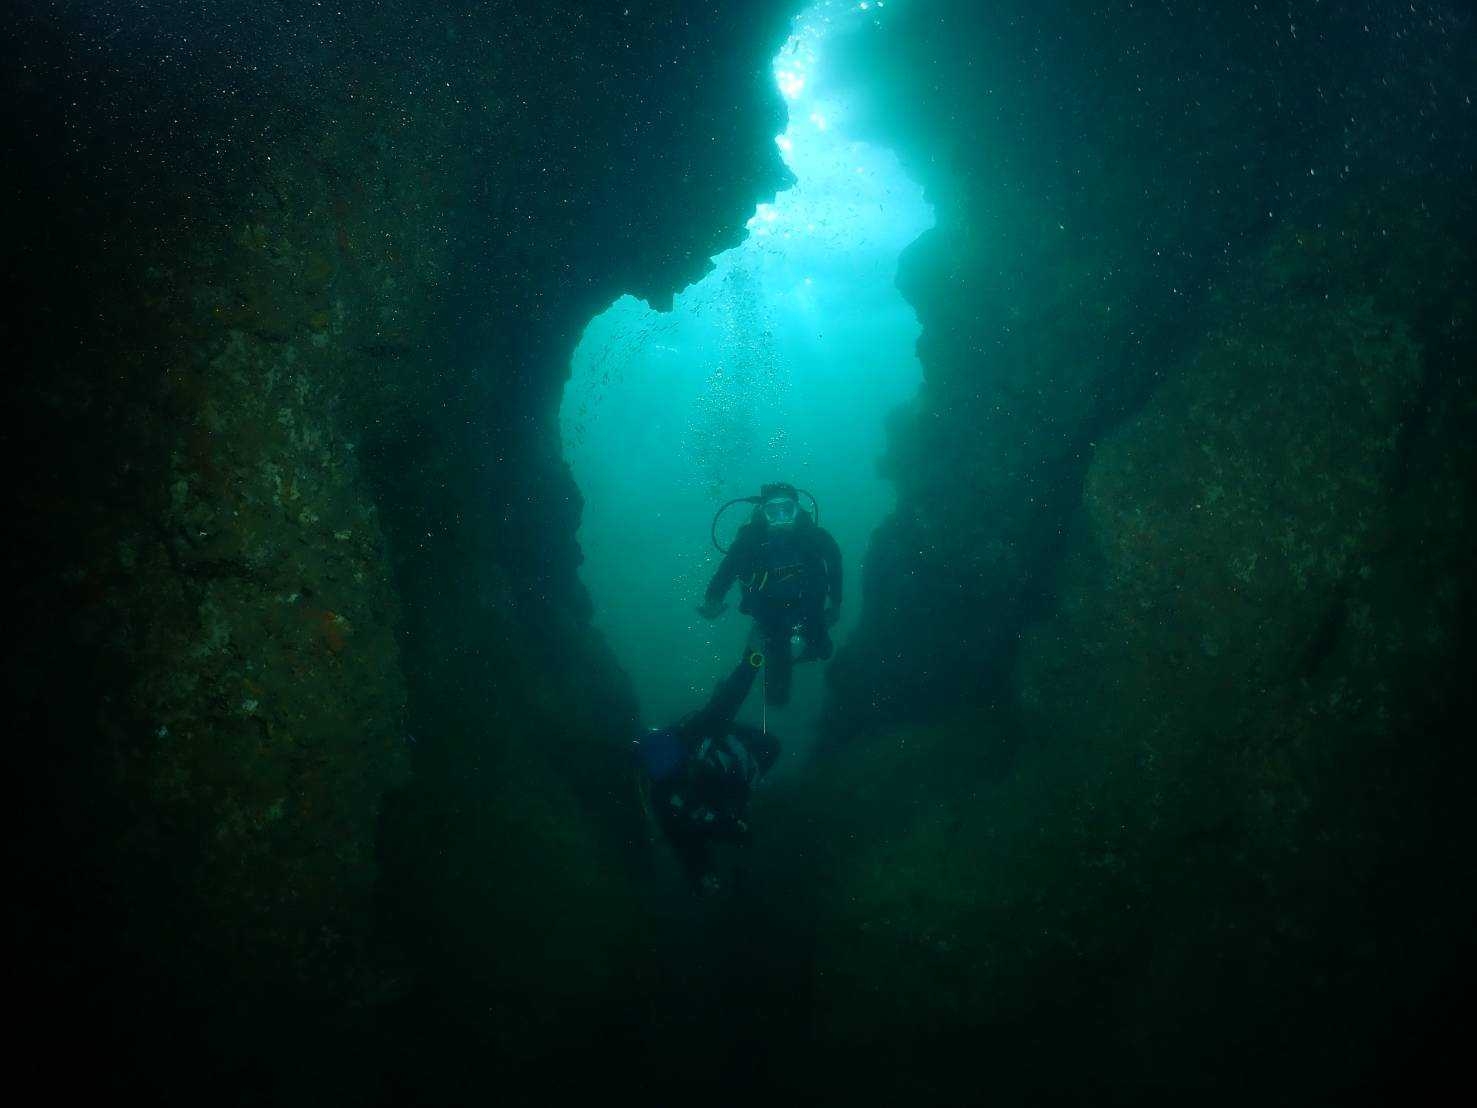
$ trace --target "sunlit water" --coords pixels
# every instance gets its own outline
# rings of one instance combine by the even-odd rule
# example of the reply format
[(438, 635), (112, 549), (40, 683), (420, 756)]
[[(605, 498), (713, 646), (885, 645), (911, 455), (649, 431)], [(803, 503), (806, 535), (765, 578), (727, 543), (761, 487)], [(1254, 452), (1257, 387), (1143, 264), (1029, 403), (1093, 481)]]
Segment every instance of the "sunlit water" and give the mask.
[[(876, 475), (887, 413), (916, 393), (921, 377), (914, 350), (919, 324), (894, 285), (898, 255), (933, 222), (931, 210), (890, 152), (848, 139), (845, 90), (813, 91), (823, 77), (826, 40), (863, 20), (886, 19), (885, 6), (821, 2), (797, 19), (793, 35), (775, 61), (776, 78), (790, 110), (789, 127), (776, 140), (797, 184), (756, 209), (743, 244), (715, 258), (712, 273), (680, 294), (667, 314), (627, 295), (591, 322), (575, 354), (560, 416), (564, 450), (586, 502), (579, 538), (586, 559), (581, 572), (595, 604), (595, 620), (633, 679), (646, 724), (658, 725), (696, 707), (740, 655), (749, 628), (731, 592), (729, 613), (711, 625), (693, 611), (720, 556), (708, 538), (713, 511), (729, 498), (753, 493), (763, 481), (791, 480), (819, 499), (821, 523), (836, 536), (846, 561), (846, 598), (837, 643), (856, 620), (867, 540), (893, 503), (893, 489)], [(821, 666), (797, 666), (792, 703), (767, 718), (795, 755), (804, 753), (820, 701)], [(721, 520), (720, 537), (726, 543), (748, 510), (737, 506)], [(758, 719), (763, 698), (755, 694), (745, 712)]]

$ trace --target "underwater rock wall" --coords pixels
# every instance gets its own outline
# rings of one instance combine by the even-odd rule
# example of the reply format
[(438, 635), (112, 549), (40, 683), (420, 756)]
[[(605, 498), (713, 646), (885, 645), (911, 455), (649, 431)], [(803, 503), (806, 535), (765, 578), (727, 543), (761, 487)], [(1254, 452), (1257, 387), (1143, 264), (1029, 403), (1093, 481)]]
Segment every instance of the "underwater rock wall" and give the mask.
[[(1472, 849), (1465, 813), (1475, 765), (1464, 735), (1471, 714), (1473, 438), (1477, 401), (1463, 370), (1477, 341), (1470, 276), (1474, 261), (1446, 215), (1385, 204), (1347, 209), (1318, 230), (1287, 227), (1206, 312), (1211, 326), (1141, 409), (1097, 444), (1057, 574), (1053, 611), (1024, 631), (1005, 705), (894, 732), (833, 756), (834, 781), (812, 800), (822, 834), (818, 1018), (841, 1066), (880, 1050), (879, 1079), (949, 1086), (956, 1050), (977, 1049), (1000, 1063), (999, 1088), (1074, 1096), (1109, 1088), (1114, 1098), (1273, 1089), (1290, 1098), (1343, 1097), (1398, 1081), (1410, 1066), (1441, 1065), (1451, 999), (1473, 972), (1462, 935), (1475, 905), (1469, 886), (1451, 882)], [(1053, 1071), (1057, 1051), (1078, 1059), (1070, 1073)]]
[(1331, 11), (1316, 3), (1249, 13), (1211, 5), (1059, 4), (1045, 10), (1013, 4), (972, 5), (941, 0), (899, 10), (887, 35), (855, 36), (833, 64), (867, 76), (875, 95), (855, 107), (858, 129), (897, 149), (938, 210), (938, 224), (904, 255), (897, 281), (919, 315), (925, 384), (914, 406), (898, 414), (884, 471), (898, 483), (900, 507), (872, 544), (864, 626), (833, 668), (836, 735), (889, 718), (913, 718), (960, 697), (999, 701), (1017, 631), (1047, 602), (1052, 565), (1099, 433), (1136, 406), (1202, 329), (1201, 306), (1288, 219), (1315, 225), (1360, 180), (1384, 189), (1426, 172), (1434, 155), (1456, 165), (1464, 145), (1462, 95), (1451, 74), (1471, 29), (1438, 3), (1400, 14), (1377, 4)]
[[(1254, 13), (1158, 7), (1064, 5), (1060, 11), (933, 4), (885, 43), (854, 43), (857, 62), (894, 75), (873, 122), (911, 158), (939, 204), (939, 226), (906, 261), (899, 282), (920, 313), (926, 389), (897, 422), (889, 464), (901, 508), (874, 541), (863, 631), (834, 662), (833, 751), (821, 780), (774, 815), (784, 842), (806, 841), (809, 864), (774, 862), (812, 890), (817, 921), (813, 986), (819, 1057), (866, 1089), (939, 1096), (978, 1072), (1002, 1100), (1350, 1102), (1413, 1086), (1453, 1063), (1455, 1013), (1475, 971), (1462, 934), (1472, 916), (1469, 828), (1474, 464), (1474, 182), (1470, 87), (1456, 60), (1472, 53), (1472, 26), (1441, 5)], [(953, 53), (949, 44), (984, 41), (1000, 52)], [(913, 59), (943, 59), (923, 82)]]
[(122, 1074), (146, 1088), (224, 1065), (264, 1096), (284, 1072), (331, 1074), (340, 1100), (350, 1077), (333, 1060), (390, 1003), (411, 1022), (433, 1005), (453, 1044), (459, 1004), (506, 1007), (493, 1055), (562, 1041), (528, 1012), (532, 993), (581, 1020), (624, 973), (633, 927), (622, 842), (636, 825), (615, 739), (635, 715), (620, 669), (589, 630), (576, 575), (578, 496), (558, 457), (554, 407), (575, 339), (591, 314), (624, 290), (661, 298), (697, 275), (783, 173), (771, 144), (781, 111), (767, 71), (790, 5), (745, 5), (743, 13), (679, 5), (487, 5), (433, 18), (404, 7), (358, 15), (253, 3), (122, 12), (105, 5), (57, 4), (19, 21), (7, 73), (15, 207), (11, 348), (19, 353), (9, 438), (32, 475), (17, 487), (9, 571), (26, 588), (15, 613), (20, 659), (7, 678), (23, 752), (21, 939), (32, 952), (40, 1033), (71, 1003), (86, 1013), (68, 1032), (127, 1059)]

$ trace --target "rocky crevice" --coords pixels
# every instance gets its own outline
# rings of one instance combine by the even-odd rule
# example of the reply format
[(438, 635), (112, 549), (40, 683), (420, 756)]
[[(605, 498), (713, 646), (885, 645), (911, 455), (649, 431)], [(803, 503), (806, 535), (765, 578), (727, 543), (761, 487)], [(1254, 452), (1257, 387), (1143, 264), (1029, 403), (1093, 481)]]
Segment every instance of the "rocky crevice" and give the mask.
[(1375, 10), (1334, 13), (1297, 10), (1287, 24), (1264, 13), (1149, 11), (1126, 5), (1065, 5), (1049, 13), (942, 3), (902, 14), (888, 35), (854, 40), (835, 63), (868, 75), (874, 95), (856, 109), (879, 141), (897, 149), (938, 210), (938, 225), (910, 249), (900, 266), (899, 285), (919, 313), (925, 384), (914, 406), (898, 415), (885, 468), (898, 484), (902, 508), (881, 530), (869, 558), (874, 581), (858, 646), (837, 659), (832, 729), (837, 735), (968, 699), (1002, 702), (1003, 664), (1020, 629), (1051, 603), (1051, 571), (1098, 440), (1142, 404), (1209, 325), (1204, 305), (1230, 285), (1271, 236), (1288, 225), (1318, 227), (1364, 189), (1375, 195), (1421, 179), (1433, 200), (1451, 186), (1444, 175), (1463, 162), (1460, 140), (1432, 146), (1433, 133), (1459, 134), (1462, 97), (1441, 62), (1456, 57), (1468, 28), (1438, 4), (1401, 16)]
[[(919, 312), (925, 389), (896, 422), (888, 464), (901, 506), (872, 542), (863, 629), (833, 662), (832, 754), (788, 831), (818, 839), (809, 866), (775, 859), (813, 906), (815, 1022), (832, 1067), (913, 1095), (952, 1087), (956, 1052), (985, 1053), (999, 1096), (1137, 1101), (1255, 1087), (1281, 1099), (1334, 1098), (1399, 1082), (1406, 1066), (1437, 1063), (1450, 981), (1471, 979), (1460, 933), (1472, 898), (1450, 882), (1472, 842), (1462, 797), (1474, 774), (1462, 731), (1471, 709), (1471, 353), (1474, 348), (1470, 109), (1458, 65), (1472, 29), (1439, 3), (1400, 12), (1293, 6), (1298, 35), (1260, 13), (1070, 4), (1056, 11), (941, 4), (915, 10), (882, 41), (853, 43), (854, 62), (880, 78), (872, 123), (928, 186), (940, 223), (905, 259), (898, 281)], [(1383, 1005), (1397, 1004), (1420, 1030), (1389, 1032)]]

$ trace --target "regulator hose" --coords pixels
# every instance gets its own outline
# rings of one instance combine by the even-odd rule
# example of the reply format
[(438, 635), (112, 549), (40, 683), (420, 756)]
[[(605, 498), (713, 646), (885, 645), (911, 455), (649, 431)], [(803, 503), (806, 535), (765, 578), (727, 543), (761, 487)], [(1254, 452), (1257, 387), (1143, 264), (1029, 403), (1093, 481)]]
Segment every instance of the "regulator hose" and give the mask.
[[(717, 534), (717, 524), (724, 513), (734, 505), (742, 503), (757, 505), (763, 502), (764, 497), (751, 495), (733, 498), (723, 504), (714, 514), (710, 528), (710, 536), (714, 546), (722, 554), (726, 555), (729, 548), (722, 545), (719, 541)], [(802, 495), (809, 499), (811, 505), (810, 514), (813, 522), (819, 524), (818, 502), (814, 496), (804, 489), (795, 488), (797, 496)]]

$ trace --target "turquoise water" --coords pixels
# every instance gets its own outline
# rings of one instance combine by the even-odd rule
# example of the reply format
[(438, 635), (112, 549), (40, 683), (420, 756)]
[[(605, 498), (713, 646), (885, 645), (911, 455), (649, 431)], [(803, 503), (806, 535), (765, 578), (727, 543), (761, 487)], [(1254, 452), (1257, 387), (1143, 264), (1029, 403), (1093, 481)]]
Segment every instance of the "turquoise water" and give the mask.
[[(894, 284), (899, 253), (933, 223), (931, 208), (890, 151), (858, 142), (848, 134), (849, 89), (826, 82), (825, 49), (833, 37), (886, 16), (868, 5), (821, 3), (805, 11), (773, 66), (790, 122), (776, 141), (795, 185), (756, 207), (742, 244), (714, 258), (710, 274), (678, 295), (670, 312), (662, 313), (627, 295), (591, 322), (574, 356), (560, 415), (564, 452), (586, 502), (578, 538), (586, 559), (580, 573), (595, 602), (595, 620), (634, 681), (645, 724), (657, 725), (697, 706), (743, 648), (748, 624), (735, 607), (711, 625), (693, 611), (720, 556), (708, 536), (714, 511), (727, 499), (755, 493), (762, 482), (785, 479), (813, 493), (820, 505), (820, 520), (842, 547), (849, 585), (836, 637), (841, 643), (857, 618), (867, 539), (893, 505), (893, 489), (876, 471), (888, 414), (915, 395), (922, 377), (913, 349), (920, 327)], [(821, 668), (803, 665), (796, 672), (794, 698), (777, 721), (795, 751), (806, 744), (821, 704)], [(719, 540), (726, 544), (748, 509), (736, 505), (720, 522)], [(761, 697), (746, 709), (758, 719)]]

